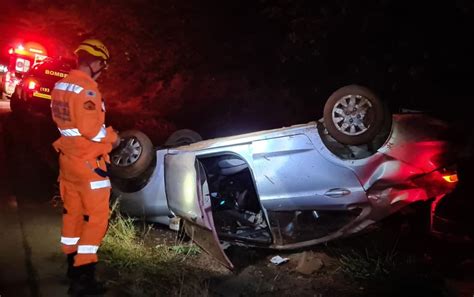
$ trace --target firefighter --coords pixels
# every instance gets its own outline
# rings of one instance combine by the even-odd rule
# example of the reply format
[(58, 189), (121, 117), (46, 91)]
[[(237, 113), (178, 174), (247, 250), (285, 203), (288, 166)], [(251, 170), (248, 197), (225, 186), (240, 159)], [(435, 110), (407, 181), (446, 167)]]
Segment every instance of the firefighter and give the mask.
[(75, 51), (78, 62), (78, 67), (70, 72), (68, 76), (57, 82), (52, 92), (51, 110), (53, 119), (57, 126), (61, 135), (52, 145), (59, 154), (60, 171), (59, 176), (60, 193), (64, 204), (61, 240), (62, 250), (67, 256), (68, 267), (67, 276), (71, 279), (70, 294), (77, 296), (92, 294), (100, 294), (106, 291), (103, 285), (95, 279), (95, 267), (98, 260), (97, 251), (107, 229), (109, 212), (109, 199), (111, 187), (110, 181), (107, 175), (106, 163), (109, 159), (108, 153), (119, 144), (119, 137), (112, 127), (105, 127), (104, 123), (105, 115), (105, 106), (96, 81), (99, 76), (106, 68), (110, 57), (109, 52), (101, 41), (94, 39), (89, 39), (82, 42)]

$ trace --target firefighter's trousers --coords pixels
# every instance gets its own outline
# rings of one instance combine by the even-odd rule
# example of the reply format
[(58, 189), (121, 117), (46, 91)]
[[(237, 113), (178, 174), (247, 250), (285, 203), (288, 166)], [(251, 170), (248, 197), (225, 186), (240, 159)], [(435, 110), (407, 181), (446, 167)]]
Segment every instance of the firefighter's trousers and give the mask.
[(59, 178), (60, 192), (64, 206), (61, 242), (63, 252), (67, 254), (77, 252), (74, 261), (74, 266), (79, 266), (91, 263), (98, 262), (97, 251), (108, 227), (109, 209), (109, 200), (111, 187), (109, 179), (98, 174), (95, 170), (99, 168), (106, 172), (105, 161), (101, 158), (89, 160), (83, 160), (66, 156), (61, 154), (60, 157), (60, 174)]

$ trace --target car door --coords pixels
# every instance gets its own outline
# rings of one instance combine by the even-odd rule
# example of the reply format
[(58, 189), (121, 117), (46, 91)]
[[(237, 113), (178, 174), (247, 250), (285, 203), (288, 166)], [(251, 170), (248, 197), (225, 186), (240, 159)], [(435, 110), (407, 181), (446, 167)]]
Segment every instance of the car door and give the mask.
[(165, 182), (166, 194), (170, 210), (177, 216), (183, 219), (184, 223), (184, 229), (187, 235), (191, 237), (194, 242), (228, 268), (233, 269), (232, 264), (226, 255), (220, 243), (218, 236), (214, 227), (210, 195), (205, 169), (197, 159), (193, 152), (171, 152), (165, 156)]
[(316, 208), (331, 210), (345, 209), (348, 205), (367, 202), (365, 192), (357, 177), (350, 169), (331, 162), (322, 157), (306, 134), (296, 134), (287, 136), (259, 140), (252, 143), (253, 168), (261, 202), (267, 210), (283, 211), (296, 210), (312, 210)]

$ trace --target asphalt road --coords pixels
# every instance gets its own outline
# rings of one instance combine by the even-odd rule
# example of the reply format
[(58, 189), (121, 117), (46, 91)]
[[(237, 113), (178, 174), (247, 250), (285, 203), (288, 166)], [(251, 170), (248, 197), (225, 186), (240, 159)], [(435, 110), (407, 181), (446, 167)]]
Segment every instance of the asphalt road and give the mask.
[(16, 126), (14, 131), (23, 133), (28, 132), (20, 129), (21, 124), (12, 119), (9, 109), (9, 102), (0, 101), (0, 151), (0, 204), (0, 240), (0, 296), (4, 297), (13, 296), (66, 296), (67, 286), (67, 281), (64, 275), (65, 268), (64, 257), (61, 253), (59, 247), (61, 212), (59, 208), (51, 207), (51, 190), (47, 190), (41, 185), (52, 178), (48, 175), (41, 175), (41, 167), (35, 168), (37, 164), (31, 163), (32, 155), (27, 143), (17, 141), (22, 134), (17, 132), (15, 137), (11, 137), (12, 126)]
[[(0, 297), (47, 297), (66, 296), (69, 282), (65, 275), (67, 267), (65, 258), (60, 249), (60, 235), (62, 208), (56, 183), (57, 175), (57, 157), (51, 145), (58, 136), (57, 130), (49, 117), (28, 116), (19, 118), (11, 114), (8, 101), (0, 101), (0, 227), (0, 293)], [(109, 290), (105, 296), (120, 296), (118, 292)]]

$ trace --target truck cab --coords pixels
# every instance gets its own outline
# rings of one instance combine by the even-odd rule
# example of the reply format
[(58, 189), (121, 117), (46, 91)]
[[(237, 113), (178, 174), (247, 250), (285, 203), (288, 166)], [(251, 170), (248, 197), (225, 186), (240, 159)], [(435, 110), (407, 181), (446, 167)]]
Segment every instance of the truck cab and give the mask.
[(10, 48), (9, 53), (10, 57), (8, 65), (8, 69), (2, 76), (2, 99), (10, 99), (15, 90), (16, 87), (22, 79), (25, 74), (34, 66), (47, 58), (47, 53), (45, 48), (41, 44), (33, 42), (28, 42), (24, 44), (21, 44), (14, 48)]
[(57, 81), (67, 76), (71, 69), (75, 68), (76, 62), (74, 59), (63, 57), (48, 57), (41, 62), (34, 65), (28, 72), (24, 74), (22, 79), (17, 85), (15, 91), (12, 95), (10, 105), (13, 112), (22, 111), (37, 112), (42, 114), (46, 114), (50, 111), (51, 93)]

